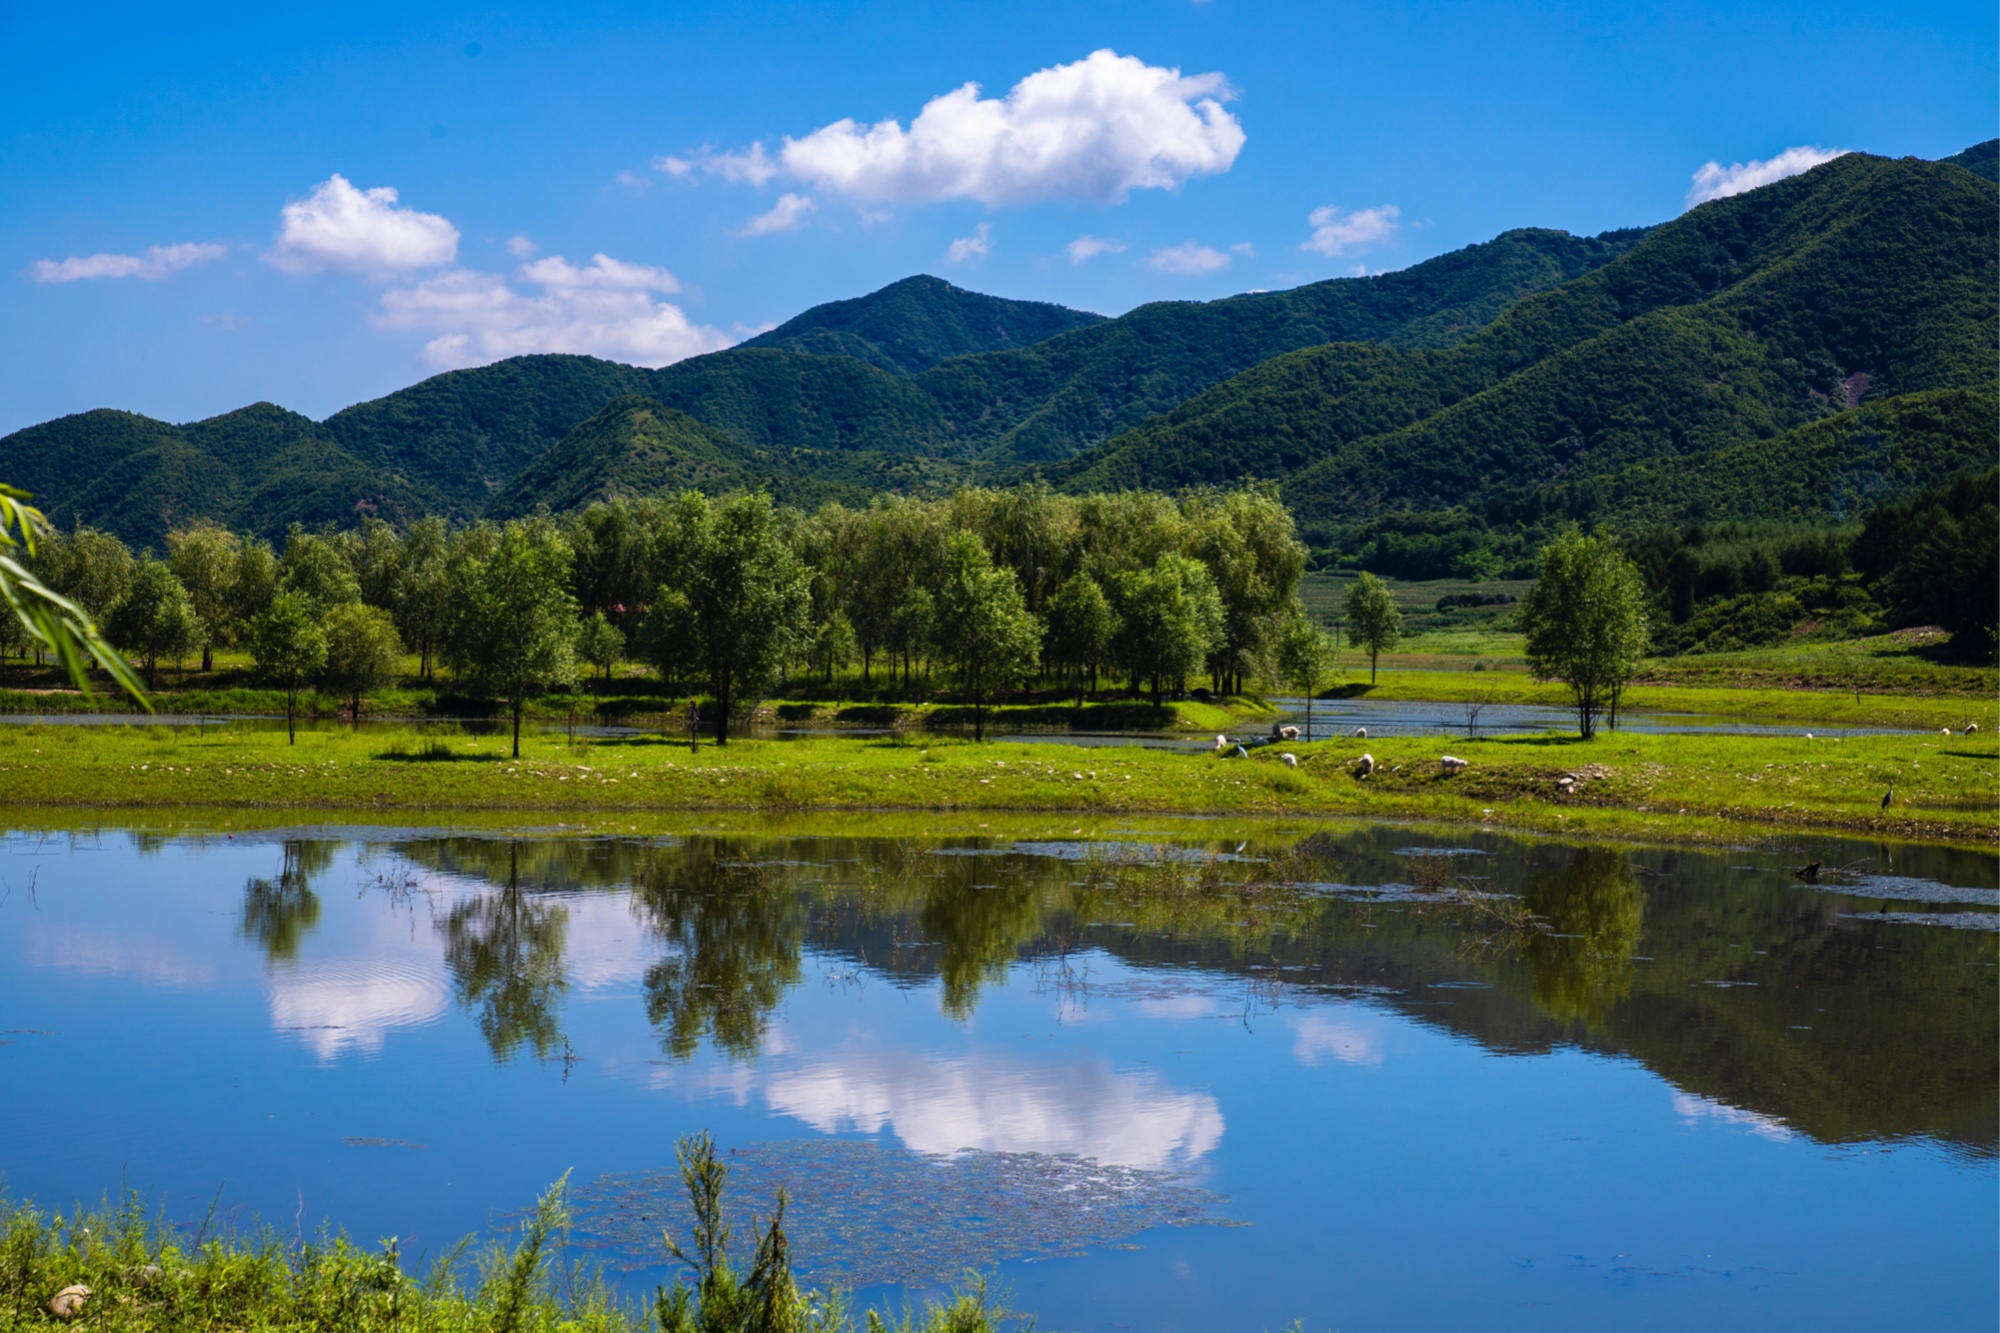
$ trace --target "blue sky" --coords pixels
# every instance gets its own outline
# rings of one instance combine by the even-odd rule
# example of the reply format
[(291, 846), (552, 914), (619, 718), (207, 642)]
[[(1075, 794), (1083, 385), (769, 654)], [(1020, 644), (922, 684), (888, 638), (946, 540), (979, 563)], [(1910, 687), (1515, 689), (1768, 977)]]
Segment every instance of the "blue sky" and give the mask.
[(1150, 299), (1199, 299), (1405, 265), (1524, 224), (1591, 232), (1674, 217), (1697, 185), (1724, 190), (1819, 159), (1811, 149), (1941, 157), (1996, 133), (1996, 11), (1988, 4), (1254, 4), (1236, 0), (1040, 4), (1010, 4), (347, 6), (322, 10), (163, 6), (0, 11), (0, 431), (102, 405), (187, 421), (265, 398), (317, 417), (448, 368), (525, 350), (578, 350), (652, 364), (723, 345), (813, 305), (926, 271), (974, 289), (1118, 313)]

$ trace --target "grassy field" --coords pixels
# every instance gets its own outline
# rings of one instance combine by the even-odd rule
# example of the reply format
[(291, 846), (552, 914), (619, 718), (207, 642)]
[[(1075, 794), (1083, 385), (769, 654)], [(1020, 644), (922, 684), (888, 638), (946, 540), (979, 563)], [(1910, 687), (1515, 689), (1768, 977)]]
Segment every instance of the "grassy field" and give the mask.
[[(649, 736), (568, 742), (558, 735), (525, 739), (523, 759), (509, 760), (503, 740), (419, 732), (304, 732), (294, 747), (270, 730), (24, 726), (0, 730), (0, 808), (122, 810), (208, 808), (380, 817), (506, 811), (518, 821), (600, 821), (684, 811), (735, 811), (782, 815), (813, 811), (1015, 812), (1070, 815), (1158, 814), (1439, 819), (1531, 831), (1588, 833), (1684, 842), (1739, 839), (1758, 830), (1817, 829), (1976, 845), (2000, 842), (2000, 755), (1991, 728), (1970, 736), (1914, 735), (1823, 740), (1610, 734), (1588, 743), (1557, 736), (1325, 741), (1292, 748), (1299, 766), (1287, 767), (1274, 746), (1239, 759), (1200, 753), (915, 737), (744, 740), (696, 751)], [(1365, 747), (1378, 763), (1376, 775), (1358, 779), (1353, 765)], [(1439, 771), (1446, 750), (1469, 763), (1455, 776)]]

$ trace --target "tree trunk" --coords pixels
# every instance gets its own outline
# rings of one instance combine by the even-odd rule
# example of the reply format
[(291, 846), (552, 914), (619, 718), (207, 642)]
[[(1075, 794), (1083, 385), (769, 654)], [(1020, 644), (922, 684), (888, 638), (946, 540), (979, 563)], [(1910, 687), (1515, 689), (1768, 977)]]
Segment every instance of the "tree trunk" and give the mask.
[(358, 731), (361, 704), (359, 691), (351, 697), (351, 720), (353, 730)]
[(717, 713), (717, 734), (716, 743), (721, 746), (727, 746), (730, 715), (730, 702), (731, 692), (726, 678), (717, 682), (716, 695)]
[(1372, 687), (1376, 682), (1378, 650), (1371, 648), (1370, 652), (1371, 672), (1370, 682)]
[(205, 674), (213, 671), (212, 643), (203, 643), (201, 671)]
[(296, 728), (297, 696), (296, 691), (287, 691), (287, 700), (288, 744), (296, 744)]
[(522, 698), (517, 697), (512, 702), (512, 758), (518, 759), (520, 752), (520, 729), (523, 706)]

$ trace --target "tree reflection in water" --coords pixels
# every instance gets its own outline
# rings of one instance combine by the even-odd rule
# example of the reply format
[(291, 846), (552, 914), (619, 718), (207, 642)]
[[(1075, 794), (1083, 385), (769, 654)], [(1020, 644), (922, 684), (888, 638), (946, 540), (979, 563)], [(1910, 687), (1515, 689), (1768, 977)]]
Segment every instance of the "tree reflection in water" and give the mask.
[(302, 940), (317, 926), (322, 905), (310, 884), (330, 866), (340, 844), (322, 840), (288, 840), (284, 842), (280, 873), (276, 879), (254, 877), (246, 881), (238, 937), (258, 942), (271, 966), (295, 958)]
[(567, 987), (564, 959), (568, 910), (522, 891), (518, 847), (510, 843), (505, 887), (453, 904), (444, 922), (446, 964), (453, 980), (458, 1004), (477, 1013), (480, 1030), (496, 1060), (508, 1061), (525, 1042), (539, 1058), (548, 1056), (561, 1037), (556, 1008)]
[(1555, 871), (1530, 871), (1521, 889), (1523, 903), (1547, 928), (1522, 932), (1520, 948), (1531, 972), (1534, 999), (1547, 1014), (1560, 1021), (1580, 1021), (1593, 1029), (1601, 1024), (1608, 1006), (1629, 995), (1633, 981), (1633, 964), (1641, 929), (1644, 899), (1626, 853), (1618, 849), (1580, 847), (1569, 850), (1567, 864)]
[(770, 1013), (801, 976), (800, 960), (807, 929), (807, 909), (780, 868), (727, 857), (745, 855), (748, 849), (709, 838), (696, 838), (677, 848), (657, 850), (640, 873), (636, 901), (649, 929), (670, 947), (667, 955), (647, 968), (642, 985), (648, 1019), (660, 1030), (663, 1048), (677, 1060), (693, 1057), (705, 1035), (731, 1055), (747, 1058), (756, 1055), (768, 1027)]

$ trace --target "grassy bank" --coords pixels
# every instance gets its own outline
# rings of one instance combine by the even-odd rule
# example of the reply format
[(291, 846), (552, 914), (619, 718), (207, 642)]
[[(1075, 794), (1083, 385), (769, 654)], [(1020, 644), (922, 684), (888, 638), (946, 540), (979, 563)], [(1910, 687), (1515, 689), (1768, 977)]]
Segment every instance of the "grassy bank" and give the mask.
[[(1628, 711), (1691, 714), (1765, 724), (1830, 725), (1960, 730), (1973, 721), (1985, 732), (2000, 722), (2000, 701), (1992, 690), (1977, 694), (1899, 694), (1770, 687), (1764, 688), (1638, 683), (1626, 688), (1623, 705)], [(1441, 717), (1461, 719), (1468, 699), (1483, 704), (1532, 704), (1567, 709), (1573, 705), (1568, 688), (1556, 682), (1537, 682), (1521, 672), (1384, 671), (1374, 687), (1361, 682), (1326, 690), (1323, 698), (1439, 703)]]
[[(774, 1220), (752, 1256), (690, 1245), (691, 1286), (677, 1276), (643, 1303), (617, 1291), (596, 1270), (578, 1263), (570, 1248), (564, 1184), (559, 1182), (528, 1211), (511, 1243), (474, 1252), (469, 1239), (439, 1256), (412, 1256), (422, 1271), (411, 1273), (393, 1237), (372, 1252), (323, 1229), (310, 1238), (269, 1229), (185, 1229), (148, 1216), (139, 1198), (65, 1214), (0, 1199), (0, 1333), (70, 1327), (125, 1333), (208, 1333), (212, 1330), (342, 1330), (349, 1333), (854, 1333), (990, 1333), (1024, 1324), (992, 1302), (982, 1280), (946, 1299), (887, 1318), (872, 1310), (856, 1321), (837, 1293), (803, 1292), (795, 1284), (782, 1223)], [(697, 1142), (718, 1192), (693, 1204), (693, 1216), (720, 1223), (720, 1187), (727, 1170), (704, 1135)]]
[[(1618, 734), (1587, 742), (1555, 736), (1325, 741), (1291, 748), (1300, 762), (1289, 768), (1273, 746), (1242, 759), (1148, 749), (913, 737), (744, 740), (695, 752), (650, 736), (567, 743), (555, 736), (526, 739), (521, 761), (509, 760), (503, 740), (404, 733), (305, 732), (295, 747), (269, 731), (46, 726), (0, 729), (0, 806), (110, 811), (197, 807), (338, 812), (363, 817), (498, 811), (538, 823), (609, 819), (621, 812), (738, 811), (780, 814), (818, 810), (1228, 815), (1437, 819), (1527, 830), (1688, 841), (1730, 840), (1764, 829), (1813, 829), (1970, 844), (1995, 843), (2000, 757), (1991, 728), (1969, 736), (1914, 735), (1823, 740)], [(1468, 761), (1465, 771), (1446, 776), (1438, 760), (1447, 751)], [(1352, 770), (1366, 748), (1378, 770), (1363, 780)]]

